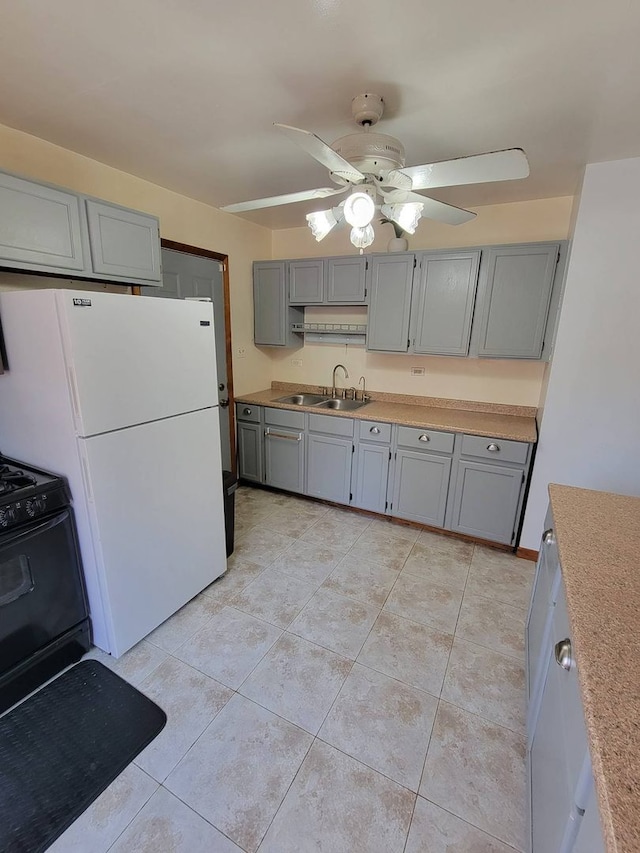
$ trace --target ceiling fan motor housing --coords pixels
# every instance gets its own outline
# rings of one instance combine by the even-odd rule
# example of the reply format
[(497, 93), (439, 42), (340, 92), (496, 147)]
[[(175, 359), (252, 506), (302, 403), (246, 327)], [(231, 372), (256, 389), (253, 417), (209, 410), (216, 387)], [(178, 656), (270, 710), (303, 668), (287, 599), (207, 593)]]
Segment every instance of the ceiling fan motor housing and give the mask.
[(392, 136), (375, 132), (354, 133), (340, 138), (331, 144), (331, 148), (362, 173), (378, 176), (390, 170), (401, 169), (405, 164), (405, 152), (402, 143)]

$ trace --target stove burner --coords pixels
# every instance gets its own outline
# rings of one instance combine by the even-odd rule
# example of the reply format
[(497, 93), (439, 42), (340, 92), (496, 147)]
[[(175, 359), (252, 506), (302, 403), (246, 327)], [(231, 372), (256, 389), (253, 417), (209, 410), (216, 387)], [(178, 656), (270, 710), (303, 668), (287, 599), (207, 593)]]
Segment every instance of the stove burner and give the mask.
[(19, 469), (13, 468), (7, 465), (0, 465), (0, 495), (10, 493), (20, 488), (32, 486), (37, 483), (36, 478), (25, 473)]

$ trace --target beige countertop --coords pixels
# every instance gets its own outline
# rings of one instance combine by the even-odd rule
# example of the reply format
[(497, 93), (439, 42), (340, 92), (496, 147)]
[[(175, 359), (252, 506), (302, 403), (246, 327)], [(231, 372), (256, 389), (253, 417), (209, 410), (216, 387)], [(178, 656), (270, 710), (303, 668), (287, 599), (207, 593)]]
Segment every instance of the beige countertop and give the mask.
[[(272, 388), (236, 397), (236, 402), (298, 410), (341, 417), (379, 421), (423, 428), (434, 429), (526, 442), (535, 442), (537, 438), (535, 419), (531, 413), (526, 416), (498, 411), (465, 410), (464, 405), (481, 405), (460, 403), (461, 408), (455, 408), (455, 401), (446, 401), (446, 405), (429, 405), (424, 402), (428, 398), (414, 398), (420, 403), (411, 403), (412, 397), (388, 394), (379, 396), (388, 399), (374, 399), (359, 410), (342, 412), (328, 411), (314, 407), (298, 406), (276, 402), (278, 398), (305, 388), (310, 391), (314, 386), (299, 386), (299, 388)], [(495, 406), (492, 408), (515, 411), (531, 411), (520, 407)], [(485, 405), (489, 410), (492, 404)]]
[(640, 851), (640, 499), (552, 484), (549, 488), (555, 531), (563, 573), (572, 638), (575, 645), (579, 679), (600, 810), (601, 823), (608, 853), (628, 853)]

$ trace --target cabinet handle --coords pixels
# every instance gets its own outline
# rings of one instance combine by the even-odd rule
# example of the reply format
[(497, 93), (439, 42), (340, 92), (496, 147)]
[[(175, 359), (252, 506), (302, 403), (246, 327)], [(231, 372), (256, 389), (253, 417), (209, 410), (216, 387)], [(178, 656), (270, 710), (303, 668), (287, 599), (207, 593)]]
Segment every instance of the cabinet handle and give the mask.
[(377, 427), (373, 427), (371, 428), (370, 429), (370, 433), (376, 435), (380, 434), (380, 429)]
[(493, 443), (492, 443), (487, 446), (487, 451), (492, 452), (500, 452), (500, 448), (497, 444)]
[(566, 671), (570, 671), (573, 665), (572, 654), (572, 647), (570, 639), (567, 638), (556, 643), (554, 651), (556, 663)]
[(285, 434), (276, 432), (271, 432), (270, 428), (265, 429), (265, 436), (270, 437), (291, 440), (298, 442), (302, 441), (302, 435), (298, 434), (297, 436), (289, 434)]
[(544, 545), (553, 545), (555, 542), (555, 537), (553, 529), (547, 529), (543, 534), (542, 540)]
[(425, 443), (430, 441), (430, 437), (428, 435), (424, 434), (420, 435), (418, 440)]
[(243, 414), (246, 415), (250, 415), (252, 414), (252, 410), (250, 408), (246, 407), (243, 410)]

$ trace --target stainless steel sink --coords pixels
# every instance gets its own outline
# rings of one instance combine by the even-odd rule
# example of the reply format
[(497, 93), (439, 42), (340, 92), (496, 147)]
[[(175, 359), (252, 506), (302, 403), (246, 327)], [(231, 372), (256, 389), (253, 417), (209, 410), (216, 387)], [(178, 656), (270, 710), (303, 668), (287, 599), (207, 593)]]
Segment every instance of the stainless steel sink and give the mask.
[(331, 400), (326, 395), (322, 395), (310, 393), (299, 393), (279, 398), (274, 402), (279, 402), (287, 404), (306, 406), (314, 406), (319, 403)]
[(326, 399), (326, 400), (315, 405), (314, 408), (321, 409), (325, 409), (343, 411), (351, 411), (356, 410), (366, 405), (366, 402), (358, 401), (347, 399)]

